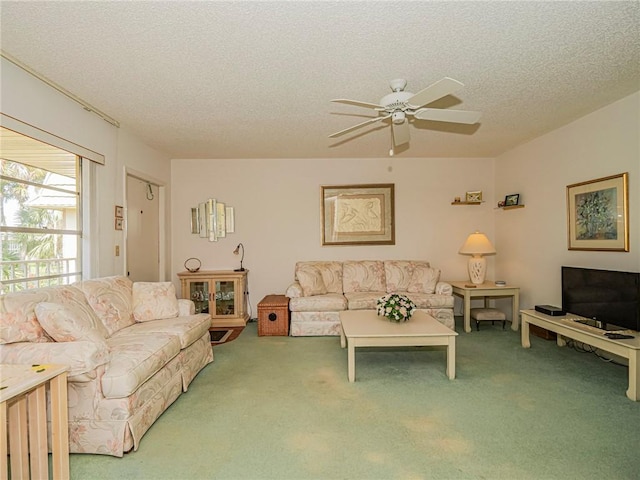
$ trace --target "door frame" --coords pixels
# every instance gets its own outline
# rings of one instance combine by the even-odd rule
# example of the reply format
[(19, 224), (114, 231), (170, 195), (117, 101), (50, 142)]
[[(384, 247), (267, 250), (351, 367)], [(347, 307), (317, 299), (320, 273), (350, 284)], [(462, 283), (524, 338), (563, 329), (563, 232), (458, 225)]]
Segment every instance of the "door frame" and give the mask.
[[(167, 250), (166, 243), (166, 182), (143, 172), (128, 167), (124, 167), (124, 199), (125, 215), (126, 215), (128, 204), (127, 194), (128, 190), (128, 177), (132, 177), (144, 182), (147, 182), (158, 187), (158, 205), (159, 225), (159, 252), (158, 275), (159, 281), (166, 281), (166, 254)], [(128, 236), (128, 231), (125, 229), (123, 254), (122, 258), (124, 270), (124, 275), (127, 276), (128, 268), (127, 262)]]

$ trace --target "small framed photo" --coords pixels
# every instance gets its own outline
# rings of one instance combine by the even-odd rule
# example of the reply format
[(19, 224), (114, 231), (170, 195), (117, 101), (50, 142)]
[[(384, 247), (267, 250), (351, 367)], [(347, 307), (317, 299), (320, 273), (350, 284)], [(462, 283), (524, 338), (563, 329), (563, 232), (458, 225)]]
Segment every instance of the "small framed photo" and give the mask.
[(469, 191), (471, 192), (466, 192), (466, 196), (465, 201), (468, 203), (478, 203), (482, 202), (482, 191)]
[(510, 194), (505, 197), (504, 206), (515, 206), (519, 204), (519, 194)]
[(123, 218), (123, 206), (116, 205), (115, 208), (115, 217), (118, 218)]
[(123, 230), (123, 218), (115, 218), (115, 230)]

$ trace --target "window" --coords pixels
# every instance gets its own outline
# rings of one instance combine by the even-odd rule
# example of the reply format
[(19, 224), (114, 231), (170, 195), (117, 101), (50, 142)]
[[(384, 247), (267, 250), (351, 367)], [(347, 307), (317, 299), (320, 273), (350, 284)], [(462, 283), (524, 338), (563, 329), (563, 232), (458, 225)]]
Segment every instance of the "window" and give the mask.
[(1, 293), (5, 293), (33, 288), (72, 283), (82, 278), (82, 190), (81, 157), (0, 126), (0, 245), (2, 253)]

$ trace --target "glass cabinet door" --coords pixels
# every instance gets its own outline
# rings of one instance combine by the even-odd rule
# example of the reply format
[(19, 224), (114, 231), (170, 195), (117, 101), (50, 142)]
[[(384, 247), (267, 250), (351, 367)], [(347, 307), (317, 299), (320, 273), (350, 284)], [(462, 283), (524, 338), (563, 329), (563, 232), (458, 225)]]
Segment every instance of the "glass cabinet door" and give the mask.
[(195, 306), (195, 313), (209, 313), (209, 281), (191, 281), (189, 284), (189, 298), (194, 302)]
[(227, 315), (231, 316), (235, 316), (236, 312), (235, 303), (235, 281), (231, 280), (227, 280), (219, 281), (217, 280), (214, 282), (215, 286), (215, 316), (223, 316)]

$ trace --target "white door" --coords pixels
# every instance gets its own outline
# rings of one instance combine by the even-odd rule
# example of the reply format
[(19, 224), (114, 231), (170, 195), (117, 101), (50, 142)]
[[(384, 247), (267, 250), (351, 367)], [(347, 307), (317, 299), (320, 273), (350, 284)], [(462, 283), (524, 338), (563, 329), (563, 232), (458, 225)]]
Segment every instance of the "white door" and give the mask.
[(127, 268), (127, 275), (131, 281), (159, 281), (160, 260), (159, 255), (160, 246), (159, 213), (159, 187), (149, 182), (127, 174), (126, 244)]

